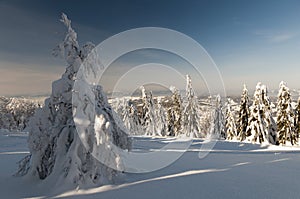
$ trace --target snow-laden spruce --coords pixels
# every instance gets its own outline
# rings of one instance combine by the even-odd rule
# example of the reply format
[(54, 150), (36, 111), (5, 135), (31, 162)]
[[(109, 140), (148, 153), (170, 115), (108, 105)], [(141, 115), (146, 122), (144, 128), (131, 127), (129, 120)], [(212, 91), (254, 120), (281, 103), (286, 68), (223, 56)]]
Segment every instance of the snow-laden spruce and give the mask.
[(227, 106), (225, 119), (226, 123), (225, 122), (226, 134), (226, 139), (228, 140), (232, 140), (236, 138), (237, 136), (237, 130), (235, 122), (234, 114), (231, 107), (230, 101), (228, 101)]
[[(90, 42), (80, 47), (77, 41), (77, 35), (71, 26), (71, 22), (64, 13), (61, 20), (67, 28), (67, 33), (65, 39), (58, 47), (54, 53), (56, 55), (60, 54), (63, 55), (68, 65), (65, 72), (59, 80), (52, 83), (52, 95), (45, 101), (45, 106), (37, 110), (35, 114), (30, 121), (27, 129), (29, 132), (28, 144), (30, 152), (30, 156), (21, 163), (19, 174), (27, 174), (27, 176), (32, 177), (53, 183), (59, 183), (70, 184), (75, 186), (88, 185), (100, 185), (114, 179), (118, 172), (99, 162), (92, 154), (100, 145), (109, 150), (106, 144), (111, 142), (123, 149), (130, 149), (130, 141), (123, 127), (118, 124), (119, 120), (116, 121), (113, 115), (113, 111), (106, 98), (101, 86), (89, 86), (94, 96), (86, 96), (76, 93), (76, 100), (81, 100), (81, 105), (86, 106), (82, 114), (86, 114), (90, 119), (90, 125), (80, 139), (77, 133), (73, 119), (72, 106), (72, 97), (75, 78), (79, 68), (89, 53), (95, 47)], [(107, 157), (118, 167), (120, 163), (116, 153), (114, 157)], [(79, 105), (76, 103), (74, 112), (79, 111)], [(91, 109), (95, 109), (94, 116), (92, 113)], [(93, 98), (95, 99), (95, 104), (91, 103)], [(102, 150), (97, 152), (101, 154)]]
[(160, 135), (162, 136), (166, 136), (167, 134), (167, 126), (166, 111), (163, 105), (163, 103), (162, 98), (158, 98), (157, 101), (155, 112), (155, 120), (156, 128)]
[(186, 75), (186, 88), (185, 105), (182, 118), (183, 118), (183, 131), (188, 137), (191, 133), (194, 137), (203, 137), (202, 133), (201, 135), (200, 125), (199, 106), (197, 96), (195, 96), (194, 89), (193, 91), (191, 79), (189, 75)]
[(211, 119), (213, 118), (215, 109), (214, 108), (212, 105), (212, 101), (211, 96), (208, 96), (208, 98), (203, 100), (203, 98), (201, 103), (199, 100), (199, 112), (201, 113), (200, 116), (200, 124), (201, 133), (202, 133), (204, 137), (208, 135), (211, 131), (212, 123), (213, 120)]
[(295, 134), (296, 138), (299, 138), (300, 132), (300, 98), (299, 96), (297, 103), (295, 111), (294, 123), (295, 127)]
[(258, 84), (257, 82), (255, 93), (254, 91), (253, 103), (251, 107), (250, 108), (250, 116), (249, 123), (247, 129), (248, 140), (252, 142), (257, 142), (262, 143), (267, 141), (266, 138), (267, 137), (266, 134), (267, 131), (263, 120), (263, 111), (264, 111), (262, 106), (263, 106), (261, 99), (261, 87), (262, 85), (260, 81)]
[(126, 100), (126, 102), (123, 107), (123, 120), (126, 127), (129, 131), (130, 135), (139, 135), (143, 134), (143, 129), (141, 125), (140, 119), (139, 117), (137, 108), (133, 101), (130, 99), (128, 100)]
[(248, 124), (249, 117), (250, 115), (249, 104), (249, 100), (248, 91), (245, 84), (244, 84), (242, 93), (240, 103), (239, 111), (238, 124), (238, 128), (237, 132), (239, 137), (239, 140), (243, 141), (244, 140), (245, 140), (247, 136), (246, 132)]
[(170, 98), (170, 103), (169, 107), (167, 111), (167, 117), (168, 131), (168, 135), (171, 136), (177, 136), (181, 134), (182, 134), (182, 110), (183, 112), (182, 101), (181, 96), (178, 90), (178, 89), (173, 86), (171, 86), (170, 89), (172, 93), (171, 100)]
[(146, 135), (154, 136), (158, 134), (160, 135), (158, 131), (157, 130), (155, 120), (155, 106), (153, 98), (152, 92), (147, 92), (143, 85), (142, 87), (141, 85), (142, 99), (143, 104), (142, 109), (142, 124)]
[(277, 126), (279, 143), (283, 145), (284, 145), (288, 142), (292, 144), (293, 145), (297, 143), (298, 139), (294, 130), (294, 112), (292, 108), (291, 101), (292, 103), (290, 91), (285, 82), (282, 81), (279, 86), (279, 90), (277, 104)]
[(220, 138), (224, 139), (226, 138), (225, 125), (225, 120), (224, 115), (222, 109), (223, 107), (220, 95), (218, 95), (216, 96), (215, 109), (214, 114), (212, 118), (210, 132), (210, 137), (214, 139), (218, 139)]
[(274, 127), (275, 123), (272, 117), (272, 114), (270, 106), (270, 102), (267, 93), (267, 89), (265, 85), (264, 84), (263, 86), (261, 82), (258, 82), (256, 88), (254, 95), (253, 103), (251, 107), (250, 108), (250, 116), (249, 123), (247, 129), (246, 135), (248, 136), (247, 139), (252, 142), (277, 144), (276, 143), (276, 128)]
[(276, 123), (272, 115), (272, 107), (274, 106), (271, 102), (268, 95), (268, 90), (266, 85), (262, 85), (261, 90), (261, 98), (263, 105), (263, 116), (264, 122), (266, 126), (267, 132), (267, 137), (266, 139), (272, 144), (276, 144), (277, 142)]

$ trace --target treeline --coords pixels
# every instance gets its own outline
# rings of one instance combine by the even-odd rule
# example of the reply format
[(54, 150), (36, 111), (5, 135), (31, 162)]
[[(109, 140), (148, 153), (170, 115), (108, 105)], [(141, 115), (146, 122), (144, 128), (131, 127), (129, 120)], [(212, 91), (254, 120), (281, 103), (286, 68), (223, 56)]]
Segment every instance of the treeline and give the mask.
[(298, 100), (297, 106), (293, 108), (290, 91), (285, 82), (281, 82), (276, 105), (272, 104), (268, 95), (267, 86), (259, 82), (256, 87), (251, 105), (248, 91), (245, 85), (240, 99), (239, 108), (233, 107), (233, 100), (229, 99), (223, 99), (219, 95), (212, 99), (210, 97), (205, 100), (197, 98), (192, 87), (191, 78), (187, 75), (186, 79), (187, 81), (185, 93), (183, 97), (175, 87), (171, 87), (172, 96), (167, 96), (154, 98), (151, 91), (146, 91), (145, 87), (141, 87), (142, 96), (139, 98), (134, 98), (128, 97), (113, 99), (111, 103), (114, 108), (123, 121), (130, 134), (135, 135), (166, 136), (177, 136), (182, 134), (191, 135), (195, 137), (202, 138), (209, 136), (214, 138), (232, 140), (247, 141), (256, 143), (285, 144), (289, 143), (293, 145), (297, 144), (300, 131), (300, 101)]
[(0, 129), (6, 129), (11, 131), (13, 130), (22, 131), (27, 126), (29, 119), (34, 113), (36, 109), (36, 108), (40, 107), (42, 103), (41, 103), (37, 100), (33, 100), (29, 99), (12, 97), (11, 98), (5, 97), (0, 97)]

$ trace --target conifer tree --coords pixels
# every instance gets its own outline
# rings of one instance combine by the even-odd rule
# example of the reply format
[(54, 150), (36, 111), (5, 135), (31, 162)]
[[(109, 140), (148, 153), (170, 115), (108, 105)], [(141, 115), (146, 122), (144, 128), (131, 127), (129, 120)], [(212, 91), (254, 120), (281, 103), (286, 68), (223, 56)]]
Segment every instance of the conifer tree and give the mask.
[(222, 109), (222, 103), (220, 95), (217, 95), (216, 98), (216, 102), (213, 120), (212, 123), (211, 132), (210, 134), (212, 138), (220, 138), (224, 139), (226, 138), (225, 125), (225, 121)]
[[(68, 65), (67, 69), (60, 79), (52, 83), (52, 93), (50, 97), (45, 100), (45, 106), (37, 110), (32, 118), (31, 118), (27, 129), (29, 133), (28, 142), (30, 153), (24, 160), (20, 162), (19, 175), (28, 175), (32, 177), (60, 184), (71, 184), (75, 186), (88, 185), (101, 185), (112, 180), (120, 172), (100, 162), (92, 155), (94, 151), (98, 151), (102, 156), (106, 156), (115, 167), (122, 169), (119, 160), (118, 154), (108, 155), (98, 148), (110, 150), (108, 143), (112, 143), (123, 149), (130, 149), (130, 141), (126, 132), (119, 124), (120, 119), (113, 117), (113, 111), (103, 91), (101, 86), (78, 84), (86, 89), (90, 89), (94, 96), (89, 96), (74, 91), (75, 78), (79, 68), (93, 48), (95, 46), (89, 43), (80, 48), (77, 39), (77, 35), (71, 26), (71, 22), (64, 13), (61, 20), (67, 28), (67, 33), (63, 42), (59, 45), (54, 54), (56, 55), (61, 54), (65, 59)], [(72, 107), (75, 115), (81, 111), (82, 115), (86, 115), (90, 120), (89, 125), (80, 137), (79, 136), (75, 127)], [(95, 115), (90, 110), (95, 109)], [(90, 99), (95, 98), (95, 103), (90, 103), (94, 100)], [(76, 100), (72, 101), (74, 95)], [(76, 101), (83, 102), (77, 104)]]
[(250, 137), (247, 138), (252, 142), (257, 142), (262, 143), (266, 141), (266, 134), (265, 136), (266, 131), (265, 127), (263, 123), (263, 107), (261, 99), (261, 88), (262, 84), (260, 83), (261, 82), (257, 83), (255, 92), (254, 93), (253, 103), (251, 107), (250, 108), (250, 117), (249, 124), (247, 128), (246, 135)]
[(170, 89), (172, 93), (172, 98), (171, 96), (172, 103), (171, 107), (172, 111), (171, 111), (173, 115), (172, 117), (174, 118), (174, 136), (177, 136), (182, 133), (182, 112), (183, 110), (182, 105), (182, 101), (181, 96), (179, 92), (175, 87), (171, 87)]
[(167, 121), (165, 108), (163, 107), (162, 100), (163, 99), (159, 98), (157, 100), (156, 111), (155, 109), (156, 128), (159, 134), (163, 136), (166, 136), (167, 134)]
[(231, 140), (237, 137), (237, 132), (234, 116), (232, 111), (231, 108), (230, 102), (227, 103), (226, 116), (226, 125), (225, 123), (226, 131), (226, 138), (227, 140)]
[(267, 90), (266, 86), (261, 84), (261, 82), (259, 82), (256, 87), (252, 106), (250, 108), (250, 117), (248, 126), (246, 131), (246, 135), (249, 136), (248, 138), (251, 142), (266, 143), (276, 144), (277, 138), (275, 131), (276, 133), (276, 125), (274, 120), (272, 116), (272, 111), (270, 106), (270, 102), (269, 98), (267, 94)]
[(299, 96), (297, 103), (297, 105), (295, 111), (294, 123), (295, 129), (295, 133), (296, 139), (298, 139), (300, 134), (300, 98)]
[(279, 143), (283, 145), (284, 145), (288, 142), (289, 142), (293, 145), (297, 143), (298, 139), (295, 132), (294, 125), (294, 113), (291, 104), (291, 95), (288, 87), (287, 87), (285, 82), (281, 82), (279, 88), (280, 86), (279, 94), (278, 92), (277, 109), (277, 126)]
[(138, 112), (135, 105), (131, 99), (127, 100), (126, 99), (126, 104), (123, 108), (123, 120), (124, 124), (129, 131), (130, 134), (133, 135), (138, 135), (142, 134), (143, 130), (142, 132), (139, 116), (138, 118)]
[(261, 90), (261, 99), (263, 106), (263, 118), (265, 127), (267, 131), (266, 134), (266, 138), (270, 144), (276, 144), (277, 140), (276, 125), (276, 123), (272, 115), (271, 103), (268, 95), (268, 91), (266, 86), (264, 85), (262, 85)]
[(142, 116), (142, 124), (146, 135), (154, 136), (158, 134), (156, 127), (155, 120), (155, 105), (153, 99), (152, 92), (146, 92), (145, 88), (143, 86), (141, 87), (142, 95), (143, 106), (142, 111), (143, 111)]
[(186, 92), (185, 101), (186, 99), (185, 106), (183, 112), (183, 131), (188, 135), (193, 134), (194, 137), (201, 137), (200, 122), (199, 109), (197, 97), (195, 95), (192, 85), (191, 79), (189, 75), (186, 75), (186, 82), (187, 80), (186, 87)]
[(246, 133), (247, 128), (248, 124), (249, 116), (250, 116), (249, 103), (248, 91), (245, 84), (244, 85), (243, 92), (241, 96), (240, 106), (239, 111), (238, 125), (238, 129), (237, 133), (241, 141), (245, 140), (248, 135)]
[(175, 115), (174, 111), (172, 107), (169, 107), (167, 110), (167, 135), (170, 136), (175, 136), (175, 128), (174, 130), (175, 124)]

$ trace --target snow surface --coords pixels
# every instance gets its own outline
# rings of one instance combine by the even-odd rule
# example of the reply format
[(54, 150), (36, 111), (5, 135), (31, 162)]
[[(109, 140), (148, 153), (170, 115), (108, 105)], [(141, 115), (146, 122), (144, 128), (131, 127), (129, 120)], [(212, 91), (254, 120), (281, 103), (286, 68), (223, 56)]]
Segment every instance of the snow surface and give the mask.
[[(199, 159), (198, 156), (203, 140), (199, 139), (195, 139), (191, 147), (183, 156), (170, 166), (154, 172), (141, 174), (126, 174), (114, 185), (107, 185), (100, 187), (88, 189), (74, 190), (54, 190), (46, 184), (28, 179), (12, 176), (17, 169), (16, 162), (23, 158), (28, 153), (27, 142), (27, 134), (23, 133), (13, 133), (0, 130), (0, 198), (8, 199), (13, 198), (102, 198), (108, 199), (113, 198), (133, 199), (136, 198), (168, 198), (177, 199), (189, 198), (187, 199), (200, 198), (299, 198), (300, 194), (299, 184), (300, 174), (300, 148), (296, 147), (264, 146), (245, 143), (222, 141), (218, 141), (212, 151), (203, 159)], [(134, 150), (140, 151), (158, 150), (173, 139), (171, 138), (153, 138), (140, 136), (134, 138)]]

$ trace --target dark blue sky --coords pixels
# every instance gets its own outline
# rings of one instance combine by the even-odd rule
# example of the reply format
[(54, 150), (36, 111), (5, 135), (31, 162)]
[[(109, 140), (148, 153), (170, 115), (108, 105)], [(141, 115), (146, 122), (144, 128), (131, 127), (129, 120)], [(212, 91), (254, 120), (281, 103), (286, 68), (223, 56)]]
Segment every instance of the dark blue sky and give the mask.
[(77, 31), (80, 42), (90, 41), (96, 44), (113, 35), (129, 29), (148, 26), (170, 28), (181, 32), (191, 37), (200, 43), (208, 52), (214, 60), (222, 73), (227, 91), (231, 92), (240, 90), (244, 82), (252, 89), (258, 80), (273, 88), (277, 88), (280, 81), (285, 79), (290, 87), (298, 89), (300, 83), (298, 77), (300, 70), (300, 1), (281, 1), (277, 0), (247, 1), (217, 0), (203, 1), (179, 1), (175, 0), (155, 1), (146, 0), (118, 1), (10, 1), (0, 1), (0, 95), (29, 94), (41, 94), (50, 92), (50, 82), (58, 78), (65, 68), (63, 61), (51, 56), (51, 50), (63, 39), (65, 30), (59, 19), (62, 12), (66, 13), (72, 21), (74, 29)]

